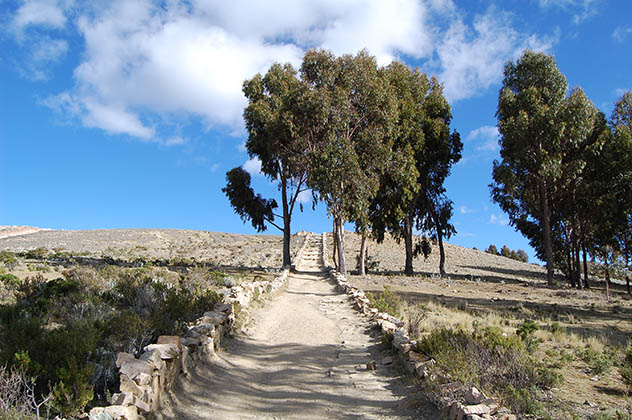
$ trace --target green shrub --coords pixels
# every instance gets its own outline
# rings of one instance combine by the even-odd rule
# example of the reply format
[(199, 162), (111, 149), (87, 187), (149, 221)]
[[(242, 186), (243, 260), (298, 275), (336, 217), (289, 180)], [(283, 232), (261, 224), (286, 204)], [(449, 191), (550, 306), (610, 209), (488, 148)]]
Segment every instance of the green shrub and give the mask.
[(536, 349), (539, 344), (539, 340), (534, 337), (534, 333), (539, 329), (539, 325), (535, 322), (531, 320), (526, 320), (517, 328), (516, 333), (522, 340), (525, 344), (528, 351), (532, 354)]
[(599, 352), (587, 346), (585, 349), (578, 351), (578, 355), (589, 367), (594, 374), (600, 374), (605, 373), (611, 369), (614, 364), (614, 360), (616, 354), (613, 350), (607, 349), (602, 352)]
[(18, 261), (14, 253), (4, 250), (0, 250), (0, 262), (2, 263), (11, 269), (14, 268)]
[(625, 351), (624, 358), (622, 364), (619, 368), (618, 371), (621, 377), (624, 384), (626, 385), (627, 389), (626, 391), (628, 395), (632, 392), (632, 345), (628, 345), (627, 349)]
[(7, 286), (15, 288), (20, 284), (18, 277), (12, 274), (7, 273), (5, 274), (0, 274), (0, 282)]
[(35, 249), (27, 251), (23, 254), (25, 258), (32, 259), (41, 259), (45, 258), (48, 254), (48, 250), (44, 247), (40, 247)]
[(563, 375), (553, 369), (549, 368), (545, 366), (540, 366), (537, 371), (537, 384), (539, 388), (546, 390), (553, 388), (561, 384), (564, 378)]
[(366, 295), (370, 302), (371, 306), (377, 309), (381, 312), (385, 312), (393, 316), (398, 317), (400, 316), (401, 307), (402, 303), (400, 297), (394, 294), (390, 289), (390, 287), (385, 285), (383, 291), (377, 296), (371, 293), (367, 293)]

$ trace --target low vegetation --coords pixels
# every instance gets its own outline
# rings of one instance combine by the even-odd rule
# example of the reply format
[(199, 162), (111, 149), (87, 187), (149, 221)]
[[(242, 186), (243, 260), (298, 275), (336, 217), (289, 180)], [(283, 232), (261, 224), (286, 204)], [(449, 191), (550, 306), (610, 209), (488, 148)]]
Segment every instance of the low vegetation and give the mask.
[[(159, 267), (144, 262), (138, 267), (116, 264), (117, 260), (106, 260), (94, 265), (71, 264), (78, 256), (53, 254), (42, 248), (20, 254), (3, 252), (0, 267), (0, 379), (0, 419), (29, 418), (41, 410), (44, 417), (55, 416), (72, 417), (92, 406), (105, 404), (118, 387), (115, 363), (117, 352), (137, 354), (160, 335), (177, 335), (185, 332), (186, 324), (193, 321), (220, 301), (219, 288), (247, 280), (246, 275), (237, 272), (229, 273), (206, 267), (174, 265), (171, 261)], [(48, 268), (47, 272), (26, 270), (29, 264), (39, 264)], [(64, 266), (50, 262), (56, 258)]]
[[(496, 397), (520, 416), (527, 414), (550, 419), (602, 418), (623, 419), (627, 409), (625, 394), (629, 393), (632, 368), (632, 348), (619, 345), (611, 345), (593, 337), (583, 337), (567, 331), (560, 323), (544, 317), (537, 319), (524, 319), (530, 313), (482, 312), (470, 310), (465, 306), (449, 305), (433, 302), (411, 305), (397, 298), (397, 294), (390, 291), (407, 321), (409, 333), (418, 341), (417, 350), (435, 360), (436, 364), (425, 386), (432, 396), (452, 392), (456, 398), (469, 386), (476, 386), (488, 395)], [(611, 417), (603, 417), (603, 413), (588, 409), (596, 403), (587, 399), (585, 405), (576, 404), (559, 397), (565, 394), (567, 377), (571, 382), (567, 385), (574, 392), (584, 395), (593, 388), (606, 389), (603, 385), (594, 387), (595, 381), (608, 383), (618, 405), (608, 407)], [(451, 387), (456, 381), (461, 387)]]

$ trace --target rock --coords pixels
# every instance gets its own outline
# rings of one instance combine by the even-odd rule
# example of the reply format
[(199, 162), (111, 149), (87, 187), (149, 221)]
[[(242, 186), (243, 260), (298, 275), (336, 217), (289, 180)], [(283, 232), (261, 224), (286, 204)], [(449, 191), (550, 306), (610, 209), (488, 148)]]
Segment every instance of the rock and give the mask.
[(366, 369), (368, 370), (375, 371), (377, 367), (377, 366), (375, 361), (371, 361), (366, 363)]
[(391, 365), (393, 362), (393, 358), (388, 356), (383, 358), (382, 363), (384, 365)]
[(157, 350), (153, 350), (151, 351), (147, 351), (140, 355), (140, 359), (152, 365), (156, 369), (161, 371), (164, 367), (164, 362), (160, 356), (160, 352)]
[(173, 344), (150, 344), (144, 348), (145, 351), (156, 350), (160, 353), (161, 359), (165, 360), (169, 360), (175, 358), (179, 355), (180, 351), (178, 349), (177, 345)]
[(135, 358), (132, 354), (123, 352), (119, 352), (117, 355), (116, 364), (116, 368), (120, 368), (124, 361), (131, 360), (135, 360)]
[(396, 325), (390, 322), (385, 320), (381, 320), (379, 323), (383, 331), (388, 333), (392, 333), (397, 329)]
[(195, 347), (199, 346), (200, 342), (200, 338), (186, 337), (181, 338), (181, 340), (183, 346), (195, 348)]
[(217, 303), (212, 309), (218, 312), (223, 312), (227, 314), (232, 314), (233, 312), (233, 305), (231, 305), (227, 303)]
[(229, 287), (229, 288), (235, 286), (235, 282), (233, 278), (229, 276), (230, 277), (225, 277), (223, 282), (224, 284), (224, 286)]
[(134, 404), (134, 400), (135, 398), (133, 394), (126, 392), (120, 392), (122, 393), (117, 393), (113, 394), (109, 402), (113, 405), (118, 405), (125, 406), (132, 405)]
[(151, 409), (150, 405), (146, 402), (140, 399), (135, 399), (134, 404), (141, 412), (148, 413), (152, 410)]
[(119, 372), (126, 375), (130, 378), (134, 380), (142, 374), (144, 374), (150, 377), (153, 370), (153, 366), (149, 363), (145, 361), (136, 359), (130, 360), (125, 360), (119, 369)]
[(435, 361), (431, 359), (426, 362), (417, 362), (415, 365), (415, 370), (419, 378), (423, 379), (427, 377), (430, 373), (430, 370), (432, 366), (436, 363)]
[(465, 400), (467, 404), (478, 404), (484, 401), (485, 400), (485, 396), (475, 387), (470, 387), (472, 388), (465, 392)]
[(157, 340), (157, 344), (176, 344), (176, 345), (181, 353), (182, 350), (182, 346), (181, 341), (179, 336), (168, 336), (162, 335), (164, 336), (159, 336)]
[(142, 392), (141, 388), (131, 379), (125, 374), (120, 374), (120, 384), (119, 388), (121, 392), (124, 392), (132, 394), (135, 396), (141, 396)]
[(137, 407), (133, 405), (129, 406), (112, 405), (107, 407), (97, 407), (93, 408), (90, 412), (90, 420), (102, 420), (106, 419), (119, 420), (137, 420), (139, 419)]

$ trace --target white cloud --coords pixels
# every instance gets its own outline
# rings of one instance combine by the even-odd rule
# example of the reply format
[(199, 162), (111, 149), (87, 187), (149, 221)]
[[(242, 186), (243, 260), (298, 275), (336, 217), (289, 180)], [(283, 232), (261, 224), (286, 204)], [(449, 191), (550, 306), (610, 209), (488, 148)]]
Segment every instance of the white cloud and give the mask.
[[(82, 40), (81, 62), (74, 71), (74, 87), (50, 98), (46, 102), (87, 126), (96, 127), (113, 134), (125, 134), (145, 140), (157, 141), (155, 126), (168, 127), (182, 115), (198, 117), (210, 128), (221, 128), (234, 135), (244, 135), (242, 116), (245, 100), (241, 91), (243, 81), (259, 72), (265, 72), (273, 62), (290, 62), (298, 66), (305, 50), (311, 47), (327, 48), (337, 54), (352, 53), (366, 47), (382, 65), (399, 56), (427, 61), (429, 70), (438, 73), (450, 101), (467, 98), (488, 88), (502, 79), (502, 68), (506, 61), (516, 57), (524, 48), (547, 49), (555, 41), (517, 32), (511, 25), (510, 16), (493, 8), (474, 18), (472, 25), (466, 24), (452, 0), (348, 0), (279, 0), (212, 2), (201, 0), (171, 0), (159, 3), (149, 0), (101, 2), (73, 4), (72, 0), (27, 0), (14, 12), (13, 25), (20, 30), (62, 28), (72, 25)], [(68, 49), (68, 44), (56, 43), (39, 53), (49, 61), (60, 58)], [(444, 29), (447, 18), (452, 22)]]
[(300, 203), (307, 203), (311, 202), (312, 198), (312, 194), (311, 190), (305, 190), (300, 192), (297, 198), (297, 201)]
[(215, 173), (220, 167), (221, 166), (217, 163), (214, 163), (211, 167), (210, 169), (212, 173)]
[(187, 139), (184, 138), (179, 136), (175, 136), (170, 138), (169, 138), (163, 143), (167, 146), (175, 146), (182, 145), (186, 143), (187, 143)]
[(473, 210), (464, 205), (461, 206), (460, 205), (458, 209), (460, 214), (468, 214), (473, 213)]
[(491, 214), (489, 223), (491, 224), (495, 224), (501, 226), (507, 226), (509, 222), (508, 218), (504, 215)]
[(497, 126), (488, 126), (486, 125), (471, 131), (466, 138), (466, 141), (475, 141), (478, 143), (475, 149), (479, 151), (490, 152), (494, 152), (498, 151), (500, 147), (498, 143), (499, 132)]
[(243, 142), (239, 143), (237, 147), (237, 150), (242, 153), (245, 153), (247, 150), (246, 146), (246, 142), (244, 140)]
[(622, 26), (618, 27), (613, 31), (612, 36), (614, 40), (620, 43), (624, 42), (628, 36), (632, 34), (632, 26), (628, 25), (629, 26)]
[(616, 89), (615, 90), (615, 94), (619, 97), (623, 96), (625, 93), (632, 92), (632, 89), (618, 88)]
[(52, 0), (25, 0), (15, 13), (11, 23), (14, 30), (20, 32), (30, 26), (38, 25), (47, 26), (53, 28), (61, 28), (65, 26), (66, 22), (66, 17), (64, 13), (64, 8), (69, 6), (71, 2)]
[(555, 7), (563, 10), (571, 14), (573, 22), (578, 25), (598, 13), (598, 7), (601, 0), (538, 0), (540, 7), (545, 8)]
[(263, 174), (261, 171), (262, 162), (257, 158), (252, 158), (248, 160), (242, 165), (243, 169), (253, 176), (262, 176)]
[(437, 47), (437, 52), (440, 68), (439, 78), (445, 85), (445, 94), (449, 101), (459, 100), (470, 97), (488, 88), (501, 80), (505, 63), (509, 60), (518, 57), (526, 48), (538, 51), (544, 51), (549, 49), (555, 41), (554, 38), (540, 38), (519, 33), (511, 25), (511, 18), (509, 14), (498, 11), (491, 6), (485, 14), (476, 16), (471, 27), (467, 25), (460, 19), (454, 21)]

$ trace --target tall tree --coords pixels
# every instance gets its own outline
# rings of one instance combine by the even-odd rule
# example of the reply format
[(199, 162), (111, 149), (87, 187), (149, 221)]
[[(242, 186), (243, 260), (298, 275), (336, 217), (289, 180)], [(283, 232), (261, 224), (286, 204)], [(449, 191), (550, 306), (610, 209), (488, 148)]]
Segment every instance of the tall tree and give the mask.
[(370, 207), (370, 216), (373, 236), (379, 243), (384, 240), (386, 232), (390, 232), (397, 241), (404, 239), (406, 260), (405, 261), (405, 272), (412, 275), (414, 246), (413, 242), (414, 214), (415, 199), (420, 189), (419, 174), (416, 165), (416, 156), (422, 155), (424, 144), (424, 124), (426, 116), (425, 105), (426, 98), (430, 90), (430, 82), (427, 76), (416, 69), (412, 70), (402, 63), (393, 61), (385, 70), (387, 80), (393, 88), (397, 98), (398, 115), (391, 156), (392, 160), (382, 175), (380, 181), (380, 187)]
[[(305, 190), (307, 162), (305, 152), (305, 139), (301, 135), (300, 114), (297, 110), (302, 100), (304, 86), (298, 78), (296, 70), (289, 64), (282, 65), (274, 63), (264, 77), (260, 74), (244, 82), (243, 91), (249, 103), (244, 111), (244, 118), (248, 134), (246, 145), (250, 157), (258, 159), (261, 163), (261, 172), (274, 182), (278, 182), (281, 198), (281, 214), (276, 214), (272, 211), (277, 207), (276, 201), (259, 198), (258, 204), (246, 204), (240, 198), (251, 196), (256, 197), (250, 186), (250, 177), (244, 177), (243, 169), (235, 168), (227, 173), (228, 186), (223, 190), (229, 198), (234, 209), (245, 221), (251, 219), (254, 227), (261, 231), (266, 229), (265, 221), (283, 232), (283, 267), (291, 266), (290, 248), (291, 230), (291, 218), (300, 193)], [(283, 222), (278, 224), (277, 218)]]
[(374, 57), (363, 51), (354, 56), (350, 55), (336, 57), (328, 51), (310, 50), (305, 55), (301, 69), (302, 80), (308, 85), (310, 90), (303, 105), (310, 111), (303, 114), (310, 118), (305, 132), (310, 140), (310, 166), (308, 184), (326, 204), (329, 212), (333, 218), (338, 271), (347, 272), (344, 248), (344, 225), (346, 220), (355, 223), (357, 231), (364, 232), (369, 225), (368, 208), (379, 186), (379, 177), (390, 160), (390, 141), (396, 115), (395, 100), (389, 85), (385, 83)]
[(547, 283), (553, 284), (554, 269), (551, 210), (556, 184), (561, 175), (562, 150), (561, 145), (564, 127), (563, 118), (567, 88), (566, 78), (560, 73), (553, 58), (545, 54), (526, 51), (520, 59), (505, 66), (503, 83), (499, 96), (497, 114), (501, 148), (500, 153), (502, 160), (493, 162), (493, 182), (490, 186), (493, 200), (508, 214), (511, 224), (528, 236), (539, 229), (542, 234), (542, 240), (547, 268)]
[(425, 103), (426, 117), (423, 124), (424, 136), (424, 146), (421, 154), (416, 156), (416, 166), (419, 173), (420, 189), (415, 201), (415, 211), (418, 229), (429, 232), (438, 241), (440, 256), (439, 269), (441, 275), (445, 275), (445, 252), (443, 238), (447, 239), (457, 231), (450, 222), (453, 210), (452, 201), (447, 198), (444, 183), (450, 172), (452, 166), (460, 160), (463, 146), (459, 133), (455, 130), (450, 133), (450, 125), (452, 117), (450, 105), (443, 94), (443, 86), (433, 77), (430, 91)]

